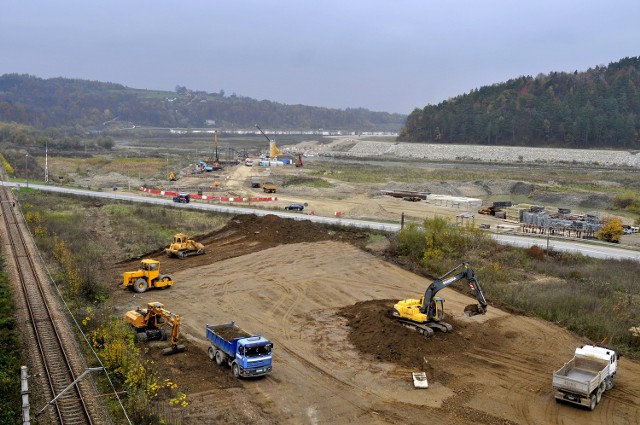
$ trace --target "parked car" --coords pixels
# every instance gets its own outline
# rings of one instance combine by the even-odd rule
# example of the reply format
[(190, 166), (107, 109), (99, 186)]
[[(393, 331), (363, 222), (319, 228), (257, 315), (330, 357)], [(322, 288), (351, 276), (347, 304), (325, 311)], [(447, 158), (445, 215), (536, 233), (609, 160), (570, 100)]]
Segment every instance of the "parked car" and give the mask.
[(304, 205), (296, 203), (297, 204), (292, 204), (284, 207), (286, 211), (287, 210), (291, 210), (302, 211), (304, 210)]
[(189, 203), (190, 201), (190, 195), (188, 194), (183, 194), (181, 193), (176, 196), (173, 197), (173, 202), (180, 203)]

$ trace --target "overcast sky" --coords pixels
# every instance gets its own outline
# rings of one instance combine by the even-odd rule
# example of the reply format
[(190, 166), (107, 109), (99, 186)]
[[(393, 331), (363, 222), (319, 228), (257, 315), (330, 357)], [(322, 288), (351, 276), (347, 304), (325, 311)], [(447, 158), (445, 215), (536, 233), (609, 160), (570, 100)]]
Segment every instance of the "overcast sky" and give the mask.
[(153, 0), (67, 1), (0, 0), (0, 73), (27, 73), (41, 78), (64, 77), (119, 83), (133, 88), (174, 90), (178, 84), (190, 89), (239, 95), (285, 103), (338, 108), (362, 107), (376, 111), (410, 113), (414, 108), (437, 103), (479, 87), (521, 76), (558, 71), (582, 71), (630, 56), (640, 56), (640, 0), (539, 0), (535, 1), (513, 0), (437, 0), (343, 0), (305, 1), (213, 0), (173, 1)]

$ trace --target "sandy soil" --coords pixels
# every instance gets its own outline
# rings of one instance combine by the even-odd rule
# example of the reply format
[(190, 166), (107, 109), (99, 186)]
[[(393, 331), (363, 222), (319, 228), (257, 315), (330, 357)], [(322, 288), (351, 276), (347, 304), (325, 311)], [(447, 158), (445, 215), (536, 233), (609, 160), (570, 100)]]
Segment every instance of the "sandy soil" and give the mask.
[[(366, 247), (366, 239), (356, 232), (329, 231), (311, 223), (268, 217), (238, 216), (227, 227), (202, 241), (207, 246), (207, 254), (182, 260), (166, 258), (159, 253), (164, 273), (169, 273), (176, 283), (172, 288), (138, 295), (120, 288), (113, 290), (118, 313), (157, 300), (181, 316), (187, 352), (166, 357), (158, 355), (163, 343), (151, 343), (151, 351), (160, 368), (187, 393), (191, 403), (185, 413), (185, 424), (203, 424), (229, 422), (311, 424), (335, 423), (530, 424), (640, 424), (640, 408), (636, 400), (640, 392), (640, 363), (622, 358), (616, 387), (605, 395), (594, 413), (554, 402), (550, 374), (570, 358), (576, 346), (584, 342), (555, 325), (528, 317), (514, 315), (491, 306), (487, 314), (466, 319), (462, 310), (475, 299), (448, 288), (440, 291), (453, 332), (426, 339), (392, 321), (387, 314), (396, 300), (420, 296), (430, 282), (387, 261)], [(218, 324), (234, 321), (247, 331), (261, 334), (275, 342), (273, 374), (256, 380), (235, 381), (228, 368), (219, 367), (208, 360), (204, 324)], [(410, 373), (415, 371), (426, 371), (430, 388), (414, 390)], [(118, 272), (136, 267), (133, 262), (117, 265)]]

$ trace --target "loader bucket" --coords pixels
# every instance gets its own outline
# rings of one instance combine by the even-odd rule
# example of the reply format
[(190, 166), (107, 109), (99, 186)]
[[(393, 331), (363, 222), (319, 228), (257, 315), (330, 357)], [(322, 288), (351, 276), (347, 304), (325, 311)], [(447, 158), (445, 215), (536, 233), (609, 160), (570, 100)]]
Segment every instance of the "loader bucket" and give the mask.
[(169, 347), (168, 347), (162, 350), (162, 355), (170, 355), (178, 353), (184, 352), (186, 348), (185, 347), (184, 345), (177, 345)]

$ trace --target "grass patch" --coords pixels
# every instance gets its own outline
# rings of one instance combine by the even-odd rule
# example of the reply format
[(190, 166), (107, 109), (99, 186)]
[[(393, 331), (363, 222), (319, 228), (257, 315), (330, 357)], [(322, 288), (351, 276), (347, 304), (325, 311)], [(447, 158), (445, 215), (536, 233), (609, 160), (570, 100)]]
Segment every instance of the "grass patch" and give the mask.
[(298, 186), (316, 188), (324, 189), (325, 188), (330, 188), (334, 187), (334, 185), (322, 178), (307, 177), (301, 176), (297, 176), (293, 177), (287, 177), (283, 182), (282, 186)]
[(21, 417), (20, 390), (20, 343), (14, 314), (16, 310), (14, 305), (12, 289), (4, 270), (4, 264), (0, 264), (0, 424), (18, 424)]

